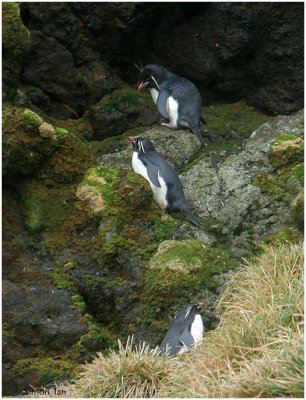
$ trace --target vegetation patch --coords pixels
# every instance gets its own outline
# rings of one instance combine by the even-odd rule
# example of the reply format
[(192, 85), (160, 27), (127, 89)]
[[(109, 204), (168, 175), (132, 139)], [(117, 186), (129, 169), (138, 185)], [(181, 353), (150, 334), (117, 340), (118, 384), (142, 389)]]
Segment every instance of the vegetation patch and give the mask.
[(30, 47), (30, 34), (26, 27), (22, 23), (18, 4), (13, 2), (2, 2), (2, 69), (3, 87), (5, 95), (9, 99), (13, 99), (19, 84), (19, 78), (23, 62)]
[(23, 202), (25, 215), (26, 225), (28, 232), (28, 239), (29, 245), (35, 248), (39, 245), (42, 238), (44, 238), (51, 252), (55, 251), (56, 249), (64, 247), (70, 231), (75, 222), (75, 212), (69, 206), (70, 201), (74, 194), (75, 189), (75, 185), (63, 185), (47, 188), (43, 181), (32, 180), (22, 183), (20, 186), (21, 197)]
[(151, 259), (145, 273), (144, 282), (144, 287), (140, 297), (141, 302), (144, 306), (143, 314), (137, 323), (144, 325), (158, 327), (158, 340), (161, 340), (166, 331), (167, 327), (164, 318), (164, 314), (174, 313), (179, 306), (187, 302), (203, 290), (207, 289), (215, 292), (216, 287), (216, 283), (214, 275), (236, 268), (239, 264), (239, 260), (223, 245), (212, 246), (204, 244), (195, 240), (177, 241), (172, 240), (161, 243), (157, 252)]
[(243, 137), (249, 137), (251, 133), (261, 126), (262, 124), (271, 120), (273, 118), (257, 112), (253, 107), (249, 106), (243, 101), (231, 104), (220, 104), (212, 106), (202, 107), (202, 117), (206, 120), (209, 130), (216, 131), (224, 135), (234, 132)]
[(15, 368), (18, 376), (33, 374), (31, 381), (36, 385), (42, 386), (59, 381), (61, 382), (75, 378), (81, 367), (76, 364), (65, 360), (49, 358), (29, 358), (18, 361)]
[(117, 109), (125, 108), (129, 108), (141, 105), (141, 106), (146, 107), (152, 107), (152, 99), (150, 94), (144, 93), (140, 96), (137, 90), (126, 87), (126, 88), (115, 90), (111, 94), (104, 96), (100, 102), (101, 107), (105, 110), (111, 112)]
[(264, 193), (271, 195), (275, 200), (280, 201), (285, 197), (286, 191), (285, 182), (281, 179), (272, 175), (264, 174), (259, 174), (253, 179), (252, 183), (260, 188), (261, 192)]
[(269, 152), (269, 158), (271, 163), (277, 171), (281, 174), (287, 173), (292, 170), (292, 168), (299, 164), (303, 163), (304, 159), (304, 142), (302, 137), (298, 135), (292, 134), (285, 134), (277, 137), (273, 143)]

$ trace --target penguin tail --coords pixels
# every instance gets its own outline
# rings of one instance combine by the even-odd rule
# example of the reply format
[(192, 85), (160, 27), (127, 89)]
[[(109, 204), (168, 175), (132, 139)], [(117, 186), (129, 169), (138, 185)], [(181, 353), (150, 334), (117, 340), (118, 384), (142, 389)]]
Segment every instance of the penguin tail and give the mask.
[(193, 132), (198, 138), (201, 144), (201, 146), (204, 146), (204, 141), (202, 136), (200, 127), (195, 129), (194, 128)]
[(200, 226), (199, 222), (198, 221), (189, 208), (187, 206), (183, 208), (182, 207), (181, 212), (186, 218), (188, 220), (194, 225), (198, 227)]

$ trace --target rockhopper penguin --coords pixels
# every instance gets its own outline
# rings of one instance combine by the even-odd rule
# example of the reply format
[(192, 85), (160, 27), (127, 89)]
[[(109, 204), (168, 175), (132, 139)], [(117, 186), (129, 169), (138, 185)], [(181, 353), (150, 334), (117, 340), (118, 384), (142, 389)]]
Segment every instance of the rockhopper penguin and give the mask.
[(165, 118), (169, 118), (169, 123), (162, 123), (162, 125), (171, 128), (187, 127), (197, 136), (202, 146), (204, 144), (201, 132), (201, 119), (205, 123), (201, 116), (201, 111), (202, 101), (200, 93), (194, 84), (188, 80), (172, 73), (162, 66), (153, 64), (148, 64), (140, 70), (140, 77), (138, 85), (138, 90), (145, 88), (149, 89), (153, 99), (156, 104), (161, 115)]
[(174, 169), (155, 149), (151, 141), (142, 137), (132, 137), (132, 136), (127, 139), (132, 143), (133, 150), (132, 165), (134, 172), (144, 177), (149, 183), (153, 192), (153, 197), (158, 206), (163, 210), (168, 212), (173, 211), (179, 211), (194, 225), (199, 226), (199, 223), (192, 213), (187, 203), (182, 187), (181, 183)]
[(202, 340), (204, 332), (204, 327), (200, 311), (204, 307), (204, 303), (199, 303), (195, 304), (184, 304), (179, 310), (172, 321), (169, 329), (159, 347), (161, 352), (167, 352), (170, 356), (186, 352), (190, 347), (197, 344)]

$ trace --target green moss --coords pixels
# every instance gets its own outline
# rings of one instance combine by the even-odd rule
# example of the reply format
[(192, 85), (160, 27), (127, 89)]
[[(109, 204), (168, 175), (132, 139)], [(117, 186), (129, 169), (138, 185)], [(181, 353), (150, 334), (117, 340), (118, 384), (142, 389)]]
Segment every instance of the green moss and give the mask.
[[(69, 290), (73, 292), (77, 292), (77, 289), (75, 283), (74, 283), (70, 274), (70, 271), (76, 267), (76, 263), (73, 261), (69, 261), (62, 265), (60, 265), (53, 269), (52, 273), (51, 274), (52, 280), (56, 287), (60, 289), (64, 289)], [(74, 301), (81, 300), (78, 298), (74, 297)]]
[(292, 215), (298, 227), (303, 231), (304, 229), (304, 189), (301, 189), (300, 191), (293, 200), (290, 205)]
[[(79, 186), (87, 185), (96, 189), (97, 189), (106, 204), (108, 210), (113, 206), (116, 197), (115, 184), (118, 172), (111, 168), (104, 166), (99, 167), (93, 167), (88, 170)], [(102, 211), (102, 212), (98, 212), (103, 215), (107, 211)]]
[(285, 141), (290, 141), (295, 140), (301, 138), (301, 136), (296, 134), (290, 133), (286, 133), (277, 137), (273, 142), (273, 146), (277, 145)]
[(22, 66), (26, 54), (30, 47), (30, 33), (22, 23), (20, 17), (19, 7), (16, 3), (10, 2), (2, 2), (2, 68), (3, 88), (3, 92), (7, 99), (11, 99), (15, 96), (16, 90), (19, 84), (19, 79)]
[(99, 104), (105, 111), (113, 111), (119, 107), (129, 108), (140, 105), (144, 107), (148, 106), (151, 107), (152, 105), (152, 100), (150, 94), (143, 93), (140, 97), (138, 91), (129, 87), (125, 87), (125, 88), (113, 91), (112, 93), (103, 97)]
[(264, 174), (259, 174), (253, 179), (252, 183), (260, 188), (261, 192), (264, 193), (271, 195), (275, 200), (280, 201), (283, 199), (286, 192), (284, 182), (277, 177), (272, 175)]
[(73, 304), (73, 306), (79, 310), (80, 312), (84, 313), (87, 307), (86, 308), (86, 304), (82, 296), (78, 294), (74, 294), (76, 295), (71, 296), (71, 300)]
[(174, 312), (179, 305), (189, 302), (192, 297), (205, 289), (215, 290), (216, 286), (216, 282), (213, 278), (214, 275), (236, 268), (239, 264), (239, 260), (223, 245), (212, 246), (204, 244), (195, 240), (177, 241), (172, 240), (163, 242), (160, 246), (157, 253), (152, 257), (145, 273), (144, 288), (139, 300), (144, 306), (143, 315), (139, 318), (138, 323), (149, 326), (162, 320), (161, 310), (169, 314), (169, 310)]
[(294, 166), (290, 173), (291, 176), (294, 176), (302, 185), (304, 182), (304, 163), (302, 163)]
[(83, 115), (83, 117), (79, 119), (59, 120), (52, 118), (53, 125), (57, 127), (56, 132), (59, 138), (67, 136), (68, 134), (79, 140), (83, 141), (85, 143), (92, 139), (93, 130), (89, 121), (87, 117)]
[(58, 127), (55, 128), (55, 133), (57, 137), (61, 139), (62, 138), (66, 137), (69, 133), (66, 129)]
[(93, 357), (97, 350), (101, 352), (106, 355), (110, 350), (116, 346), (115, 340), (111, 333), (105, 328), (95, 321), (93, 317), (89, 314), (84, 314), (83, 319), (88, 325), (89, 329), (88, 333), (82, 336), (76, 345), (74, 349), (77, 357), (87, 355), (88, 359), (88, 353), (91, 353)]
[(303, 163), (304, 159), (304, 142), (302, 137), (298, 135), (292, 134), (284, 134), (275, 139), (268, 154), (271, 163), (277, 171), (281, 174), (287, 173), (289, 171), (296, 165)]
[(74, 186), (70, 185), (61, 187), (47, 188), (43, 182), (32, 180), (33, 181), (24, 182), (21, 186), (21, 196), (25, 209), (26, 225), (29, 235), (30, 244), (35, 245), (35, 242), (39, 241), (42, 231), (48, 241), (48, 238), (52, 240), (53, 234), (60, 236), (61, 230), (65, 228), (65, 221), (71, 217), (71, 212), (66, 204), (74, 193)]
[(223, 134), (226, 134), (234, 132), (239, 134), (244, 137), (249, 137), (251, 133), (261, 126), (264, 123), (271, 120), (273, 118), (259, 113), (242, 101), (237, 103), (229, 104), (221, 104), (205, 107), (202, 108), (202, 114), (210, 130), (214, 130)]
[(10, 177), (19, 178), (25, 176), (37, 171), (38, 165), (50, 155), (54, 150), (58, 148), (59, 144), (51, 138), (43, 137), (39, 131), (39, 127), (43, 122), (42, 118), (31, 110), (17, 107), (6, 104), (2, 112), (3, 151), (3, 175), (9, 180)]
[(151, 235), (151, 239), (155, 242), (159, 243), (163, 241), (168, 239), (172, 239), (176, 231), (180, 225), (179, 222), (170, 216), (166, 214), (162, 214), (159, 212), (154, 212), (150, 218), (152, 221), (153, 225), (153, 229)]
[(41, 117), (31, 110), (29, 109), (25, 109), (21, 114), (21, 119), (24, 123), (25, 128), (31, 129), (31, 128), (35, 127), (39, 127), (42, 123), (43, 121)]
[(296, 228), (292, 227), (285, 227), (284, 229), (272, 235), (271, 235), (266, 239), (268, 243), (272, 243), (274, 244), (287, 242), (292, 243), (299, 243), (302, 239), (300, 232)]
[(71, 379), (75, 377), (80, 367), (75, 364), (65, 360), (56, 360), (52, 358), (29, 358), (17, 362), (16, 367), (18, 375), (23, 375), (28, 374), (31, 370), (35, 377), (34, 380), (38, 386), (43, 386), (49, 384), (54, 384), (54, 382), (62, 382), (66, 380)]

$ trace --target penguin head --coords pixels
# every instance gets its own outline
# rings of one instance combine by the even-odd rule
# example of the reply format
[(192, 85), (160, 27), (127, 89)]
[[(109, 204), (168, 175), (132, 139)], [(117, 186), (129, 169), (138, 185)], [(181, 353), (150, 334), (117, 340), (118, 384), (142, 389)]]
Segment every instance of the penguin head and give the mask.
[(154, 145), (153, 144), (150, 140), (140, 136), (136, 137), (130, 136), (128, 137), (128, 141), (132, 144), (133, 150), (140, 154), (144, 154), (147, 152), (151, 151), (155, 151)]
[(193, 320), (193, 319), (195, 315), (200, 313), (201, 309), (205, 308), (204, 307), (204, 303), (188, 303), (190, 304), (186, 304), (182, 305), (175, 315), (174, 318), (175, 321), (188, 321)]
[(160, 65), (152, 64), (148, 64), (140, 70), (140, 76), (138, 84), (138, 89), (139, 91), (144, 88), (155, 89), (159, 90), (159, 84), (169, 77), (169, 72), (167, 69)]

